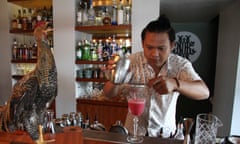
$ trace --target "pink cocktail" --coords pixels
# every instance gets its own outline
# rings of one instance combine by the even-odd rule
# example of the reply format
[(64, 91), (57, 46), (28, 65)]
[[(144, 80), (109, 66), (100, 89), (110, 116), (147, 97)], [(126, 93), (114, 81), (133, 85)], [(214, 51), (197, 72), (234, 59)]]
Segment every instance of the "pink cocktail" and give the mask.
[(145, 99), (131, 98), (129, 99), (128, 100), (128, 106), (130, 113), (136, 116), (139, 116), (143, 113), (145, 105)]
[(143, 137), (137, 134), (138, 130), (138, 117), (142, 115), (144, 111), (146, 98), (147, 98), (149, 94), (149, 90), (147, 86), (148, 85), (140, 84), (129, 84), (128, 87), (129, 92), (127, 96), (128, 104), (129, 114), (130, 112), (133, 116), (133, 133), (132, 133), (127, 137), (127, 141), (131, 143), (140, 143), (143, 141)]

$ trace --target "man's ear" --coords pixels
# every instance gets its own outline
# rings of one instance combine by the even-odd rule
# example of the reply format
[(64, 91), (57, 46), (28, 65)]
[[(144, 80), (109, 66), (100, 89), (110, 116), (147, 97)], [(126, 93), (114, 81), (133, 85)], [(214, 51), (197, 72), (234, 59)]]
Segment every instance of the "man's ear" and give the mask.
[(176, 42), (174, 41), (172, 42), (171, 43), (171, 52), (176, 46)]

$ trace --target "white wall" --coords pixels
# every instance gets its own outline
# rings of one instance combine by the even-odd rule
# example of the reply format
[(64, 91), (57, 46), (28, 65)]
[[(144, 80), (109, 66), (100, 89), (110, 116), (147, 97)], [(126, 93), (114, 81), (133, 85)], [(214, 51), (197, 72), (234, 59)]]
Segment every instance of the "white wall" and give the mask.
[(0, 3), (0, 68), (1, 66), (0, 75), (0, 105), (3, 105), (5, 101), (7, 101), (11, 94), (11, 67), (10, 63), (11, 57), (11, 49), (10, 45), (11, 45), (10, 39), (9, 28), (9, 22), (8, 13), (7, 0), (1, 0)]
[(213, 100), (213, 113), (217, 115), (223, 122), (224, 126), (219, 128), (219, 136), (225, 136), (233, 134), (237, 134), (240, 135), (240, 120), (239, 116), (240, 112), (239, 105), (236, 104), (239, 103), (240, 96), (239, 93), (240, 93), (236, 86), (237, 78), (239, 84), (239, 73), (238, 63), (239, 55), (240, 33), (240, 1), (236, 1), (226, 8), (220, 13), (219, 30), (218, 44), (217, 57), (216, 69), (215, 82), (215, 88)]
[(160, 9), (160, 0), (132, 0), (132, 51), (133, 53), (142, 50), (141, 39), (141, 33), (143, 28), (151, 21), (158, 18)]
[(75, 50), (75, 33), (74, 29), (75, 15), (74, 16), (75, 10), (75, 0), (53, 0), (53, 7), (54, 27), (55, 31), (54, 32), (54, 54), (57, 66), (58, 76), (58, 95), (56, 99), (56, 116), (60, 118), (62, 114), (76, 111), (75, 90), (74, 82), (75, 82), (74, 72)]

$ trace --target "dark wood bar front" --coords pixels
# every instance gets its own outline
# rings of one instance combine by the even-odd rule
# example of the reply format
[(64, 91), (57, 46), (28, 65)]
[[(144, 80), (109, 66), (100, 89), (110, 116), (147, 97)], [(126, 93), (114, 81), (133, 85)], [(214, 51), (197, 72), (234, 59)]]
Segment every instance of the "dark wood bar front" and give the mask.
[[(77, 131), (60, 132), (60, 133), (55, 134), (55, 141), (51, 142), (47, 142), (50, 144), (121, 144), (128, 143), (126, 139), (126, 135), (122, 135), (117, 133), (112, 133), (99, 131), (89, 130), (80, 130), (82, 131), (77, 130)], [(0, 132), (0, 144), (36, 144), (36, 142), (32, 141), (30, 137), (25, 133), (10, 133)], [(144, 142), (143, 140), (142, 144), (182, 144), (183, 142), (184, 141), (172, 139), (156, 138), (148, 137), (144, 137)]]
[(107, 130), (108, 131), (112, 124), (113, 124), (118, 120), (120, 120), (123, 124), (125, 121), (126, 115), (128, 111), (127, 102), (125, 101), (103, 100), (85, 99), (77, 99), (77, 112), (81, 112), (84, 116), (85, 119), (87, 112), (90, 118), (90, 123), (93, 123), (95, 116), (97, 116), (97, 120), (105, 126)]

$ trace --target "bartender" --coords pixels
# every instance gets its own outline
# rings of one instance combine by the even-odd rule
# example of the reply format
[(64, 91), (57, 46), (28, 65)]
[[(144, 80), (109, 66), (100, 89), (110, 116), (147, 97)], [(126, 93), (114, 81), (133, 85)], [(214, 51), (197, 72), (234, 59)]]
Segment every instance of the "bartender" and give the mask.
[[(175, 32), (169, 20), (165, 15), (161, 15), (159, 18), (148, 23), (146, 27), (142, 30), (141, 37), (143, 51), (132, 54), (129, 57), (131, 62), (127, 76), (131, 75), (131, 78), (126, 81), (129, 83), (143, 83), (156, 91), (146, 99), (145, 109), (143, 114), (139, 118), (139, 126), (144, 127), (148, 136), (155, 137), (159, 136), (162, 130), (162, 137), (168, 137), (176, 131), (176, 122), (175, 117), (177, 100), (179, 95), (181, 94), (189, 98), (196, 100), (201, 100), (209, 98), (209, 90), (205, 83), (194, 69), (190, 61), (184, 58), (174, 54), (172, 52), (175, 46)], [(107, 97), (110, 97), (120, 95), (124, 90), (124, 85), (117, 85), (110, 81), (108, 81), (104, 87), (104, 92)], [(126, 117), (125, 126), (129, 132), (133, 134), (133, 116), (129, 112)], [(116, 61), (110, 60), (108, 64), (104, 69), (106, 73), (115, 68)]]

